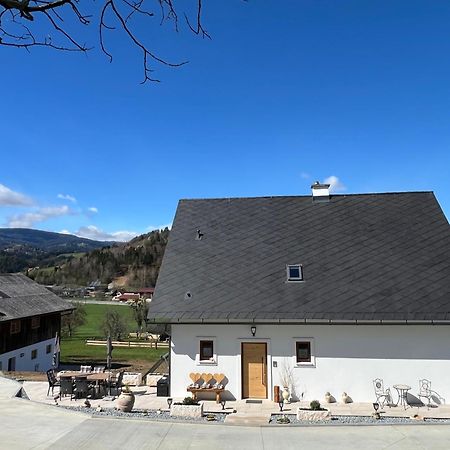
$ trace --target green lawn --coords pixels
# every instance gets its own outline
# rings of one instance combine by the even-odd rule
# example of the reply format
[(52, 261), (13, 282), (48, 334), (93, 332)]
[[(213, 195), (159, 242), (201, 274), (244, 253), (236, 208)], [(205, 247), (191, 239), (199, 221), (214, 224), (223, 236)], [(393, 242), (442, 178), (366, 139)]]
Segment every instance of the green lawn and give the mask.
[[(117, 305), (85, 304), (85, 308), (87, 313), (87, 323), (77, 328), (72, 338), (63, 338), (61, 341), (61, 364), (106, 364), (106, 347), (88, 346), (84, 343), (86, 339), (105, 339), (101, 329), (101, 325), (105, 314), (108, 309), (116, 310), (124, 316), (129, 327), (129, 331), (135, 331), (136, 327), (136, 323), (132, 316), (132, 311), (130, 307)], [(161, 355), (167, 352), (167, 348), (163, 349), (137, 348), (115, 348), (112, 353), (114, 366), (118, 364), (125, 366), (129, 365), (136, 367), (149, 368), (153, 362), (157, 361)]]

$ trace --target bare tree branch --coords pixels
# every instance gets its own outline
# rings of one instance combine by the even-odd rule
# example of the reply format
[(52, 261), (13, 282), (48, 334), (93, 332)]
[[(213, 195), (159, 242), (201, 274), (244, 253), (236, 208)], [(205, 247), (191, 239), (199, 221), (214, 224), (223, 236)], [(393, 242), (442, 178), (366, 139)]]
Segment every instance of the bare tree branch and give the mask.
[(140, 0), (137, 2), (130, 2), (127, 0), (121, 0), (131, 8), (132, 8), (132, 10), (128, 15), (125, 20), (125, 22), (129, 22), (128, 21), (132, 16), (135, 12), (152, 17), (154, 16), (154, 13), (151, 13), (147, 11), (141, 9), (144, 0)]
[(179, 63), (170, 63), (160, 58), (150, 51), (149, 51), (147, 47), (140, 42), (129, 28), (125, 20), (120, 13), (116, 7), (114, 0), (107, 0), (112, 10), (121, 24), (123, 28), (126, 33), (136, 46), (142, 50), (143, 54), (144, 78), (142, 84), (148, 81), (152, 81), (159, 82), (160, 80), (151, 78), (149, 75), (152, 71), (149, 67), (148, 62), (149, 57), (154, 60), (164, 65), (172, 67), (179, 67), (187, 63), (187, 61)]
[[(33, 47), (47, 47), (58, 50), (77, 52), (86, 52), (94, 48), (80, 41), (83, 34), (78, 31), (71, 20), (67, 19), (75, 18), (78, 23), (85, 26), (90, 25), (92, 16), (83, 13), (78, 0), (0, 0), (0, 46), (22, 48), (29, 50)], [(137, 37), (135, 30), (131, 25), (130, 19), (135, 15), (146, 20), (150, 20), (155, 17), (155, 13), (145, 8), (145, 0), (103, 0), (98, 11), (98, 24), (100, 49), (108, 58), (111, 63), (113, 59), (112, 53), (107, 47), (106, 42), (107, 32), (115, 31), (116, 27), (109, 24), (111, 20), (117, 22), (133, 45), (138, 48), (142, 55), (144, 78), (142, 83), (149, 81), (160, 82), (151, 75), (153, 71), (152, 64), (174, 67), (182, 67), (187, 61), (175, 63), (158, 56), (144, 41)], [(154, 0), (161, 10), (161, 25), (166, 21), (173, 21), (174, 28), (178, 33), (178, 0)], [(188, 29), (195, 34), (210, 38), (202, 23), (202, 0), (194, 0), (196, 7), (196, 26), (192, 25), (186, 13), (184, 13)], [(24, 24), (33, 23), (36, 15), (44, 16), (47, 20), (49, 29), (45, 31)], [(37, 33), (35, 37), (33, 30)]]
[(198, 0), (197, 9), (197, 27), (194, 29), (191, 25), (187, 15), (185, 13), (185, 17), (187, 24), (192, 32), (198, 35), (201, 34), (203, 38), (207, 37), (207, 38), (211, 39), (211, 37), (202, 26), (201, 17), (202, 0)]

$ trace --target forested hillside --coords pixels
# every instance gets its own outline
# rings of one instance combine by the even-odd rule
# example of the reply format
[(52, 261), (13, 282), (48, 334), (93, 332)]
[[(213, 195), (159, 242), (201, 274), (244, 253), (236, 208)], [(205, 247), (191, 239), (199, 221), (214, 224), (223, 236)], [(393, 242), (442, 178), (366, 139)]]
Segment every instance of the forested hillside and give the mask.
[(41, 268), (29, 271), (28, 275), (36, 281), (43, 284), (54, 284), (62, 286), (85, 286), (93, 281), (100, 280), (105, 285), (120, 277), (125, 278), (123, 284), (129, 287), (155, 286), (155, 284), (169, 234), (168, 228), (164, 230), (156, 231), (139, 236), (127, 243), (94, 250), (87, 253), (69, 257), (59, 265), (52, 267)]
[(52, 265), (59, 264), (60, 260), (66, 258), (68, 255), (91, 251), (114, 243), (98, 241), (82, 238), (72, 235), (30, 229), (14, 228), (0, 228), (0, 273), (17, 272), (24, 270), (30, 267)]

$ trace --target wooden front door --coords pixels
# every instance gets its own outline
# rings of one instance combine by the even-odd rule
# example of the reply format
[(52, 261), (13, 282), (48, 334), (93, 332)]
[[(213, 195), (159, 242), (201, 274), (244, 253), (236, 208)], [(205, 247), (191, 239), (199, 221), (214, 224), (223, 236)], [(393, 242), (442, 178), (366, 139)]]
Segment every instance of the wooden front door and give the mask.
[(267, 343), (241, 343), (242, 375), (242, 398), (267, 398)]

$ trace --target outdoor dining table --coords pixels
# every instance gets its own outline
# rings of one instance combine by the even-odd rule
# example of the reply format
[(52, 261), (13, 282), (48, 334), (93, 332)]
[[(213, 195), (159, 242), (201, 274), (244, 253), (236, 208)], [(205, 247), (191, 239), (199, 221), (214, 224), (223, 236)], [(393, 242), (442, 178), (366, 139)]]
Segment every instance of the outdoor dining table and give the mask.
[(100, 382), (105, 382), (113, 375), (109, 372), (92, 372), (70, 371), (62, 371), (57, 374), (57, 378), (85, 378), (89, 381), (95, 382), (95, 388), (96, 396), (98, 396), (100, 389)]
[(396, 405), (403, 405), (403, 406), (405, 410), (408, 405), (407, 398), (408, 392), (411, 388), (412, 387), (407, 385), (401, 384), (397, 384), (392, 386), (397, 390), (398, 394), (398, 400)]
[(59, 378), (86, 378), (91, 381), (105, 381), (109, 378), (110, 374), (110, 372), (91, 372), (69, 371), (62, 371), (57, 374), (58, 379)]

